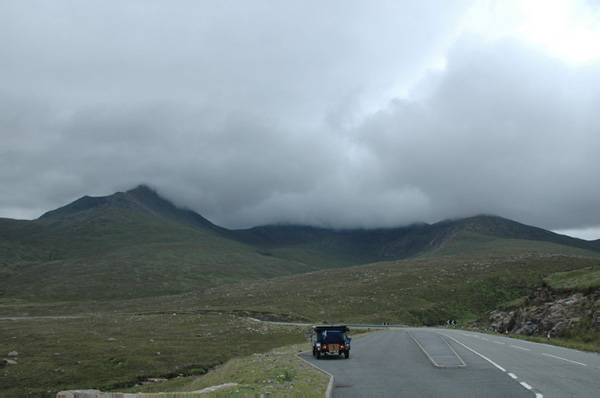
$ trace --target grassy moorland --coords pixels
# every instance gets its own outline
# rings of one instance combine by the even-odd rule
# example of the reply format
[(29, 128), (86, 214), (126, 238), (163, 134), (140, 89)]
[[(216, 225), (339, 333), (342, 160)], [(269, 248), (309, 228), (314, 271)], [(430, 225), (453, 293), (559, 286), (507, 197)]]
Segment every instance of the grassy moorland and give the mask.
[(173, 392), (184, 392), (197, 391), (215, 386), (225, 386), (219, 390), (219, 396), (258, 396), (262, 394), (266, 395), (285, 396), (291, 395), (320, 397), (324, 396), (329, 380), (328, 376), (295, 356), (299, 353), (310, 350), (310, 344), (307, 343), (274, 349), (265, 353), (257, 353), (250, 356), (235, 358), (199, 377), (192, 376), (175, 378), (161, 383), (153, 383), (122, 390), (126, 393), (153, 393), (166, 391)]
[(525, 296), (542, 283), (543, 278), (554, 273), (589, 267), (599, 262), (598, 254), (541, 242), (526, 242), (507, 240), (495, 241), (482, 245), (486, 250), (471, 254), (435, 257), (427, 256), (415, 259), (379, 263), (342, 269), (324, 270), (308, 274), (290, 276), (239, 285), (231, 285), (213, 288), (188, 298), (189, 305), (196, 301), (198, 309), (241, 309), (268, 314), (283, 314), (294, 319), (321, 322), (374, 323), (384, 322), (417, 325), (437, 325), (449, 320), (470, 321), (501, 304)]
[(204, 374), (210, 369), (231, 359), (268, 351), (276, 347), (307, 342), (302, 328), (267, 325), (231, 315), (213, 314), (166, 314), (96, 313), (73, 318), (44, 318), (0, 320), (0, 355), (7, 358), (9, 352), (17, 351), (16, 365), (4, 365), (0, 370), (1, 392), (7, 396), (29, 393), (43, 394), (62, 390), (92, 388), (105, 391), (120, 390), (154, 379)]
[[(201, 374), (236, 357), (268, 352), (275, 347), (306, 342), (306, 328), (259, 324), (241, 315), (277, 320), (297, 320), (315, 323), (401, 323), (415, 325), (438, 325), (448, 319), (470, 321), (501, 304), (525, 296), (542, 283), (543, 278), (559, 272), (575, 275), (582, 269), (590, 269), (599, 263), (599, 254), (543, 242), (478, 239), (480, 248), (474, 248), (473, 235), (464, 238), (471, 241), (469, 255), (424, 256), (420, 258), (321, 271), (254, 282), (226, 285), (178, 295), (115, 301), (93, 301), (33, 304), (21, 303), (0, 305), (0, 316), (30, 318), (13, 320), (0, 320), (0, 354), (18, 351), (17, 364), (1, 369), (4, 390), (9, 393), (54, 391), (73, 388), (97, 388), (105, 390), (120, 390), (152, 378), (170, 378), (181, 375)], [(248, 379), (252, 374), (238, 375), (247, 371), (237, 370), (237, 380), (257, 391), (257, 381)], [(183, 390), (211, 383), (193, 378), (178, 387)], [(285, 380), (266, 377), (289, 389), (293, 372)], [(61, 315), (81, 316), (77, 318), (44, 318)]]

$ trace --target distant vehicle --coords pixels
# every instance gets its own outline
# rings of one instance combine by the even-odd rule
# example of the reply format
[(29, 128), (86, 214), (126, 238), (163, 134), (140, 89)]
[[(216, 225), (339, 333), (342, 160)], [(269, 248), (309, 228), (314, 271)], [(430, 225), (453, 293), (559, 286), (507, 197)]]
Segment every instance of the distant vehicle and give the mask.
[(312, 339), (313, 354), (318, 360), (323, 355), (331, 354), (344, 355), (346, 359), (349, 358), (350, 346), (351, 339), (347, 337), (346, 333), (350, 329), (344, 325), (320, 325), (313, 328), (315, 333)]

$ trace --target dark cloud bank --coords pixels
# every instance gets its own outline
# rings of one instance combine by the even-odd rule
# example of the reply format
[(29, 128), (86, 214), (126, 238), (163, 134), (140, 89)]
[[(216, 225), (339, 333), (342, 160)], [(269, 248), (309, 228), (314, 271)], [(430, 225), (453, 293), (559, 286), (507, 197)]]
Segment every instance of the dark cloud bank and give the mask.
[[(11, 78), (0, 85), (0, 209), (4, 217), (34, 217), (84, 195), (104, 195), (145, 183), (180, 206), (189, 207), (223, 227), (238, 228), (281, 222), (343, 227), (384, 227), (485, 213), (494, 214), (550, 229), (600, 226), (598, 171), (600, 167), (600, 65), (596, 62), (574, 66), (515, 40), (482, 43), (469, 35), (457, 38), (445, 51), (445, 68), (426, 68), (456, 31), (446, 15), (458, 15), (466, 6), (428, 8), (429, 3), (393, 13), (356, 7), (312, 9), (300, 6), (268, 7), (264, 1), (241, 12), (225, 7), (194, 7), (186, 1), (169, 10), (153, 2), (138, 15), (136, 8), (109, 15), (91, 15), (97, 10), (67, 2), (39, 7), (43, 11), (13, 7), (0, 20), (2, 60), (0, 75)], [(23, 31), (37, 25), (39, 31)]]

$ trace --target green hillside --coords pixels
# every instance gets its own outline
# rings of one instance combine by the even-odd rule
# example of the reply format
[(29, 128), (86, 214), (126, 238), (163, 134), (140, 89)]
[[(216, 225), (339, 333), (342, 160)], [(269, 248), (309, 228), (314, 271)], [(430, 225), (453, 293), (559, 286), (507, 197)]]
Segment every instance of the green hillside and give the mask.
[(558, 243), (565, 253), (575, 248), (600, 252), (599, 242), (587, 242), (493, 216), (481, 216), (432, 224), (417, 224), (400, 228), (337, 230), (305, 226), (278, 225), (258, 227), (245, 230), (228, 230), (215, 225), (193, 211), (178, 208), (147, 187), (141, 186), (133, 190), (104, 197), (83, 197), (70, 204), (45, 214), (37, 220), (27, 221), (0, 219), (0, 301), (5, 302), (38, 302), (125, 299), (168, 295), (201, 290), (225, 284), (255, 281), (322, 270), (414, 258), (431, 258), (459, 254), (486, 255), (501, 248), (509, 252), (521, 246), (527, 247), (533, 242)]
[[(106, 300), (171, 294), (200, 289), (219, 284), (261, 279), (314, 270), (314, 267), (266, 255), (253, 247), (221, 236), (218, 228), (197, 217), (186, 219), (180, 217), (185, 211), (170, 213), (159, 208), (153, 208), (146, 203), (159, 200), (153, 193), (144, 192), (147, 201), (139, 200), (139, 190), (98, 199), (84, 198), (67, 207), (48, 213), (35, 221), (0, 220), (1, 234), (0, 289), (3, 299), (12, 298), (41, 301), (95, 299)], [(164, 201), (163, 208), (172, 210), (171, 205)]]
[(542, 284), (545, 277), (555, 273), (589, 268), (600, 263), (599, 253), (543, 242), (492, 238), (467, 232), (456, 239), (454, 245), (440, 250), (438, 254), (465, 247), (465, 254), (441, 255), (430, 254), (416, 258), (337, 269), (322, 270), (308, 274), (283, 277), (259, 282), (217, 287), (188, 298), (187, 306), (194, 307), (194, 302), (201, 303), (201, 309), (243, 310), (272, 317), (295, 319), (318, 323), (381, 323), (421, 325), (439, 325), (448, 320), (471, 321), (500, 305), (528, 295)]

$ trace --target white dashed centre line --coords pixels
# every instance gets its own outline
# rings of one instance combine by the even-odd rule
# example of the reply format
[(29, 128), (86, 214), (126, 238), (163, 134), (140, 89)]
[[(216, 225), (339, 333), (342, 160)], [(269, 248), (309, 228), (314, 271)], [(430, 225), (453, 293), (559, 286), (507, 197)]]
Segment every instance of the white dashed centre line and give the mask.
[(524, 382), (520, 382), (520, 384), (524, 387), (529, 390), (532, 390), (532, 387), (526, 383)]
[(511, 347), (525, 351), (530, 351), (530, 349), (526, 348), (513, 345), (510, 345)]
[(533, 387), (532, 387), (526, 383), (525, 382), (521, 382), (520, 384), (527, 389), (535, 393), (536, 398), (543, 398), (543, 394), (539, 393), (533, 391)]

